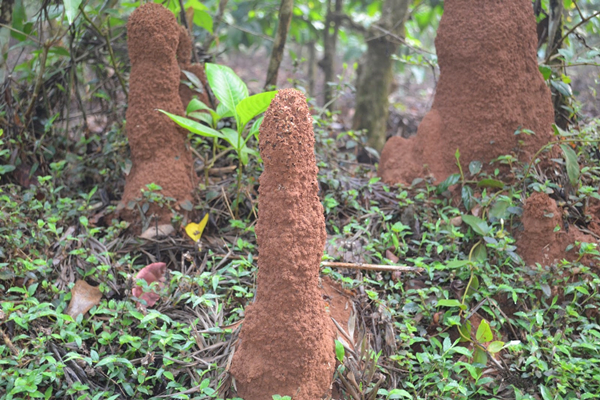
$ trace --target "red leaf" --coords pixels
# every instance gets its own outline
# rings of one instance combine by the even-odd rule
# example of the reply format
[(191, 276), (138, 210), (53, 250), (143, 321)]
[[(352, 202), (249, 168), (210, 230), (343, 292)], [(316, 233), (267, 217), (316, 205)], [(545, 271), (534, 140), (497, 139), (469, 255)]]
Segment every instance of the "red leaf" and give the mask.
[(133, 296), (145, 300), (148, 307), (152, 306), (159, 300), (160, 296), (159, 294), (152, 292), (143, 293), (143, 287), (135, 285), (138, 279), (144, 279), (148, 285), (152, 284), (153, 282), (157, 282), (160, 289), (164, 287), (165, 278), (164, 275), (167, 269), (165, 263), (159, 262), (161, 263), (153, 263), (140, 270), (136, 276), (134, 282), (134, 287), (132, 291)]

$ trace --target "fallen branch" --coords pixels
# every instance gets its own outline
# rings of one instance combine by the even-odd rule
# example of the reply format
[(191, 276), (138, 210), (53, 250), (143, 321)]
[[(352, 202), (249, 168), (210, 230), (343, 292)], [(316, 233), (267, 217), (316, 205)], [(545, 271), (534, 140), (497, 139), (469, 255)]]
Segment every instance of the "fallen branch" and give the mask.
[[(395, 272), (393, 271), (408, 272), (415, 272), (419, 273), (425, 271), (425, 269), (420, 267), (415, 267), (399, 265), (386, 265), (374, 264), (356, 263), (336, 262), (322, 261), (320, 265), (324, 267), (358, 269), (362, 270), (383, 271), (388, 271)], [(214, 257), (223, 258), (228, 257), (226, 258), (238, 260), (242, 259), (243, 257), (238, 255), (222, 254), (215, 254)], [(253, 260), (257, 261), (260, 256), (253, 256)]]
[(340, 268), (345, 268), (366, 270), (381, 271), (390, 271), (413, 272), (422, 272), (426, 269), (418, 267), (402, 266), (388, 265), (370, 264), (356, 263), (334, 262), (329, 262), (325, 261), (321, 262), (321, 266), (327, 267)]

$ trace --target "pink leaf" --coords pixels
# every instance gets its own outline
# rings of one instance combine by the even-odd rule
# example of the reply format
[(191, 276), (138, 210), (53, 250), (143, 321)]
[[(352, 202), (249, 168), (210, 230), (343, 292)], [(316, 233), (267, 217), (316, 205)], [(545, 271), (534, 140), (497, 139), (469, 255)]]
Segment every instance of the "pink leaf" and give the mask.
[(159, 294), (152, 292), (148, 292), (144, 293), (142, 287), (137, 285), (136, 283), (138, 279), (143, 279), (147, 282), (148, 286), (154, 282), (158, 282), (158, 286), (161, 290), (164, 286), (165, 279), (164, 275), (167, 269), (165, 263), (159, 262), (161, 263), (152, 263), (141, 269), (136, 276), (134, 280), (134, 286), (132, 292), (133, 296), (145, 300), (148, 307), (152, 306), (159, 300), (160, 296)]

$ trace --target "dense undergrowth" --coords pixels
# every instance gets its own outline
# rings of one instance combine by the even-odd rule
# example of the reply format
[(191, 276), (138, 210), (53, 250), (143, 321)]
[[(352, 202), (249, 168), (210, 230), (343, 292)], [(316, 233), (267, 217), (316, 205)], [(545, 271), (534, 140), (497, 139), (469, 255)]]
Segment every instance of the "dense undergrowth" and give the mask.
[[(515, 251), (514, 236), (518, 232), (523, 198), (532, 191), (545, 191), (564, 203), (565, 221), (585, 227), (584, 209), (597, 193), (599, 170), (596, 155), (597, 121), (563, 135), (576, 142), (581, 166), (581, 185), (565, 195), (562, 187), (567, 173), (562, 158), (547, 172), (511, 161), (512, 184), (497, 189), (494, 177), (481, 175), (477, 162), (463, 167), (465, 173), (436, 186), (423, 181), (411, 187), (389, 187), (381, 183), (370, 166), (357, 164), (351, 149), (362, 137), (353, 133), (335, 136), (326, 120), (317, 120), (316, 131), (322, 201), (325, 207), (329, 238), (325, 259), (386, 264), (403, 263), (426, 269), (422, 274), (322, 269), (355, 295), (356, 315), (351, 322), (356, 342), (337, 354), (343, 361), (336, 372), (336, 390), (346, 398), (485, 399), (494, 398), (541, 399), (594, 398), (600, 390), (600, 332), (598, 309), (600, 302), (598, 270), (577, 262), (563, 262), (554, 267), (524, 267)], [(228, 205), (235, 196), (234, 174), (203, 188), (196, 203), (197, 215), (208, 211), (212, 218), (199, 248), (182, 233), (171, 239), (142, 240), (128, 235), (125, 224), (112, 219), (100, 192), (118, 193), (119, 184), (68, 185), (75, 172), (58, 161), (27, 188), (12, 182), (1, 186), (0, 290), (4, 293), (0, 315), (0, 394), (6, 398), (146, 398), (165, 395), (171, 398), (230, 398), (231, 379), (227, 372), (244, 306), (252, 301), (257, 251), (253, 232), (259, 164), (251, 161), (245, 170), (246, 194), (240, 218), (234, 219)], [(157, 260), (169, 263), (169, 282), (157, 307), (142, 313), (131, 298), (132, 276), (142, 266)], [(76, 278), (99, 285), (104, 297), (98, 306), (75, 320), (65, 313)], [(498, 347), (478, 352), (476, 342), (484, 340), (483, 334), (491, 334)], [(467, 320), (477, 326), (489, 321), (489, 331), (470, 335), (464, 327)], [(583, 245), (579, 250), (600, 263), (595, 245)], [(197, 141), (199, 153), (211, 147)], [(479, 215), (476, 222), (460, 216)], [(224, 158), (223, 166), (235, 162)]]
[[(0, 126), (7, 127), (0, 139), (0, 399), (135, 399), (156, 398), (201, 399), (234, 397), (234, 383), (227, 372), (246, 305), (254, 300), (257, 247), (254, 232), (261, 163), (251, 156), (238, 177), (236, 152), (223, 153), (208, 170), (198, 156), (196, 166), (200, 182), (189, 220), (180, 214), (172, 221), (179, 230), (171, 237), (138, 238), (111, 214), (122, 194), (125, 175), (131, 166), (123, 126), (128, 68), (125, 38), (126, 15), (136, 4), (125, 1), (124, 10), (81, 8), (88, 13), (72, 21), (46, 0), (40, 13), (28, 22), (23, 9), (19, 48), (31, 50), (1, 89), (6, 103), (0, 104)], [(333, 391), (344, 399), (593, 399), (600, 393), (600, 303), (599, 252), (594, 244), (572, 244), (587, 263), (564, 261), (555, 266), (526, 267), (518, 255), (514, 239), (519, 235), (524, 201), (533, 191), (548, 193), (560, 207), (566, 227), (590, 228), (589, 208), (599, 200), (599, 119), (583, 121), (568, 131), (556, 130), (556, 142), (571, 149), (538, 155), (556, 157), (551, 165), (522, 165), (513, 154), (497, 159), (498, 174), (483, 174), (481, 163), (460, 161), (462, 172), (437, 185), (422, 179), (410, 187), (383, 185), (372, 165), (358, 163), (356, 155), (366, 139), (360, 133), (342, 130), (335, 116), (311, 103), (314, 111), (320, 195), (326, 214), (328, 238), (324, 259), (356, 263), (401, 264), (423, 268), (423, 273), (375, 272), (324, 267), (322, 273), (342, 283), (353, 298), (355, 314), (336, 348), (338, 364)], [(159, 303), (145, 312), (139, 309), (131, 295), (135, 274), (144, 266), (155, 261), (167, 262), (170, 272)], [(77, 279), (99, 286), (103, 296), (99, 304), (75, 319), (65, 313)], [(191, 241), (182, 228), (189, 221), (199, 221), (206, 212), (210, 217), (200, 245)], [(193, 136), (190, 143), (197, 155), (213, 154), (228, 144)], [(140, 205), (144, 219), (144, 201), (171, 206), (156, 186), (149, 186)], [(568, 77), (564, 74), (548, 82), (570, 96)], [(581, 107), (569, 97), (570, 110), (562, 106), (571, 116)], [(229, 46), (237, 45), (235, 29), (226, 39)], [(50, 37), (38, 36), (49, 20)], [(258, 143), (251, 136), (247, 147), (254, 151)], [(241, 8), (233, 13), (237, 19), (249, 11)], [(238, 216), (231, 207), (240, 195)], [(214, 118), (214, 129), (228, 129)]]

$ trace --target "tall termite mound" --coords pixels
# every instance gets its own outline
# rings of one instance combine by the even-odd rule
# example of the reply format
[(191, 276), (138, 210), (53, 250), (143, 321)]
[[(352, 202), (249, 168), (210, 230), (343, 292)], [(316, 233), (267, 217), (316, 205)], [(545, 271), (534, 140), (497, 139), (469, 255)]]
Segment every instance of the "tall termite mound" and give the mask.
[(197, 81), (193, 82), (193, 87), (191, 88), (185, 84), (181, 83), (179, 87), (179, 94), (184, 108), (186, 108), (193, 97), (195, 97), (204, 104), (211, 106), (210, 99), (208, 93), (208, 86), (204, 66), (198, 63), (192, 63), (192, 59), (193, 43), (186, 27), (180, 26), (179, 46), (177, 52), (177, 59), (181, 70), (180, 81), (190, 81), (190, 77), (186, 73), (191, 73), (195, 77), (191, 77), (194, 81), (197, 77)]
[[(387, 142), (382, 152), (379, 174), (388, 183), (411, 183), (413, 179), (431, 174), (437, 182), (458, 171), (454, 153), (459, 149), (461, 162), (466, 168), (470, 161), (482, 161), (489, 172), (489, 162), (499, 156), (516, 152), (526, 160), (551, 140), (553, 117), (551, 95), (538, 69), (536, 54), (536, 25), (530, 0), (447, 0), (435, 42), (440, 69), (440, 77), (432, 107), (423, 120), (415, 137), (408, 139), (393, 137)], [(514, 134), (519, 129), (531, 130), (536, 134)]]
[(328, 393), (332, 381), (335, 364), (333, 327), (329, 318), (318, 285), (320, 261), (325, 247), (326, 233), (322, 206), (319, 200), (312, 120), (303, 93), (293, 89), (286, 89), (279, 92), (268, 109), (260, 130), (260, 153), (264, 162), (264, 171), (260, 177), (258, 222), (255, 228), (259, 250), (256, 302), (248, 307), (240, 335), (240, 344), (233, 358), (231, 372), (235, 378), (240, 396), (246, 400), (266, 400), (275, 394), (292, 396), (298, 400), (318, 400)]
[[(179, 43), (180, 29), (173, 14), (161, 5), (148, 2), (135, 10), (130, 17), (127, 25), (128, 37), (128, 49), (131, 62), (129, 101), (126, 117), (126, 129), (131, 151), (132, 165), (130, 173), (127, 177), (121, 206), (131, 208), (131, 202), (141, 197), (140, 189), (145, 189), (147, 184), (154, 183), (162, 187), (161, 193), (180, 202), (191, 200), (195, 177), (191, 153), (186, 147), (187, 133), (181, 129), (165, 115), (156, 110), (161, 109), (174, 114), (183, 115), (184, 111), (179, 95), (180, 71), (176, 56)], [(156, 214), (161, 222), (169, 222), (171, 216), (168, 209), (151, 206), (146, 215)], [(137, 212), (122, 212), (123, 217), (130, 220), (136, 220)]]

